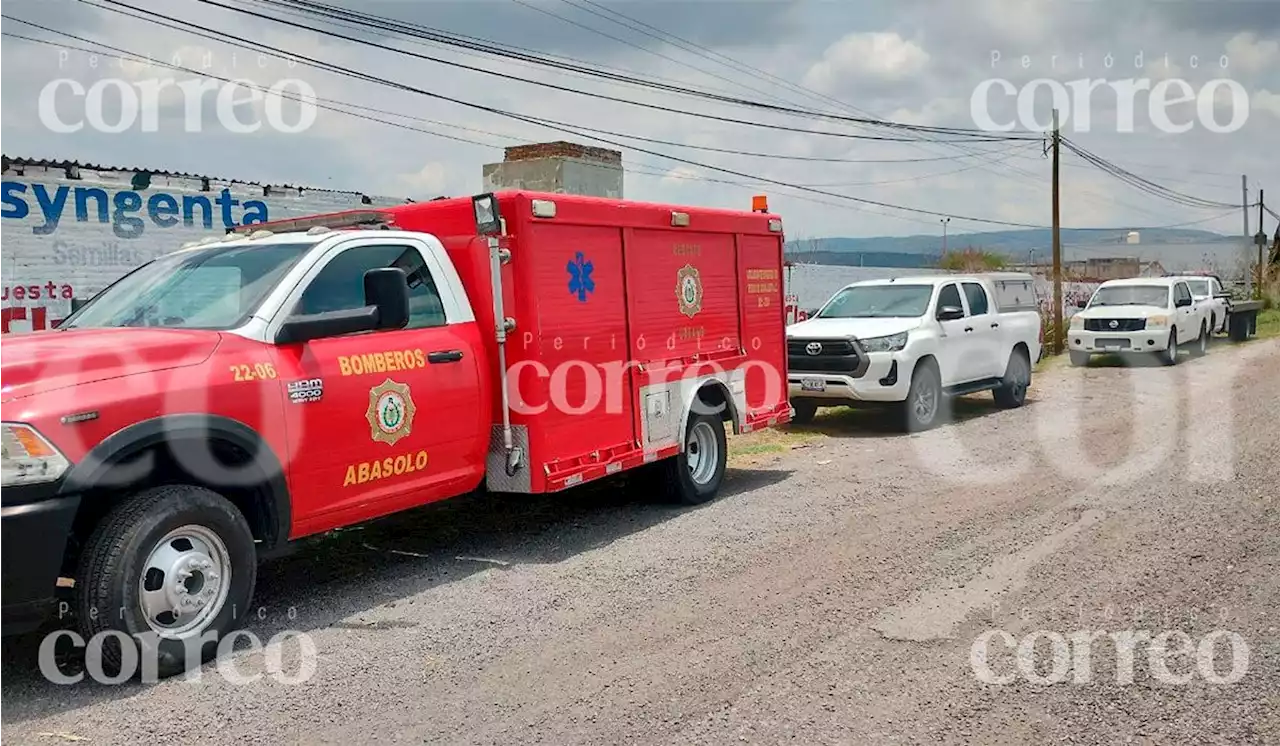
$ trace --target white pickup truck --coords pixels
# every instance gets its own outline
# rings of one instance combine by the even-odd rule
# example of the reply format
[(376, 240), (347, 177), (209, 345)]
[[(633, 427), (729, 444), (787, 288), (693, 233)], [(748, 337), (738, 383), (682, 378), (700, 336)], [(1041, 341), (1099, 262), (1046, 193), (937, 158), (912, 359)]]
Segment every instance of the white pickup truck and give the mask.
[(992, 273), (977, 275), (931, 275), (852, 283), (836, 293), (812, 318), (788, 327), (788, 381), (795, 422), (802, 423), (813, 418), (818, 407), (878, 403), (898, 405), (904, 427), (910, 431), (925, 430), (945, 420), (951, 396), (991, 390), (999, 406), (1021, 407), (1031, 380), (1032, 366), (1040, 357), (1042, 347), (1041, 324), (1032, 276), (1019, 273)]
[(1180, 346), (1192, 345), (1192, 353), (1199, 357), (1207, 352), (1212, 312), (1207, 304), (1197, 304), (1186, 279), (1178, 277), (1159, 277), (1105, 281), (1072, 318), (1068, 334), (1070, 362), (1075, 366), (1086, 366), (1093, 354), (1117, 353), (1128, 354), (1156, 354), (1165, 365), (1176, 365)]

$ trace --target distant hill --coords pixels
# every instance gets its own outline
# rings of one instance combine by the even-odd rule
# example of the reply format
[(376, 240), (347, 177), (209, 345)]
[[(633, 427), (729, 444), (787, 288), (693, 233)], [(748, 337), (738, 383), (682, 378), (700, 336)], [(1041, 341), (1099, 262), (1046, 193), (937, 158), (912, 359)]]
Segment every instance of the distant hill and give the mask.
[[(840, 237), (805, 239), (788, 242), (787, 251), (791, 254), (805, 254), (811, 252), (883, 254), (890, 253), (938, 256), (941, 252), (942, 235), (916, 235), (901, 237), (876, 237), (860, 238)], [(1127, 246), (1132, 250), (1148, 245), (1231, 243), (1241, 239), (1207, 231), (1188, 229), (1155, 229), (1139, 230), (1141, 243), (1135, 246), (1126, 244), (1126, 231), (1109, 229), (1063, 229), (1061, 235), (1063, 246), (1078, 245), (1099, 246), (1114, 243), (1121, 252)], [(1046, 249), (1051, 247), (1052, 231), (1047, 229), (1026, 229), (948, 235), (948, 248), (979, 247), (991, 251), (1009, 253), (1020, 256), (1032, 249)]]

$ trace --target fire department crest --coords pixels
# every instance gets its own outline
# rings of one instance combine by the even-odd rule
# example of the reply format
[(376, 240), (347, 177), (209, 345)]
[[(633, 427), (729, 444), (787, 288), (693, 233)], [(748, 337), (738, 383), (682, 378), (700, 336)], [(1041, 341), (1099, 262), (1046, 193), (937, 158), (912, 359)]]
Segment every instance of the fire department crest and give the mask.
[(369, 404), (366, 416), (371, 428), (371, 436), (374, 441), (380, 441), (392, 445), (405, 436), (409, 435), (416, 410), (407, 384), (397, 383), (388, 378), (381, 384), (371, 389)]
[(676, 294), (679, 304), (681, 313), (691, 318), (701, 311), (703, 295), (703, 288), (698, 270), (692, 264), (687, 264), (677, 272)]

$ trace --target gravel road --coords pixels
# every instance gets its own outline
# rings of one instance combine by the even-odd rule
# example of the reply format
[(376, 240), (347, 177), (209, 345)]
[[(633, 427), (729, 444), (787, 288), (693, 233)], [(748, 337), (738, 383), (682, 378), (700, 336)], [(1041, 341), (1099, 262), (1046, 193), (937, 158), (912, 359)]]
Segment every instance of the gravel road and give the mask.
[[(250, 628), (263, 639), (288, 628), (306, 632), (316, 649), (314, 676), (293, 685), (267, 678), (237, 686), (206, 665), (199, 681), (117, 686), (49, 684), (39, 675), (32, 640), (6, 641), (2, 685), (5, 742), (52, 744), (84, 737), (91, 743), (778, 743), (1280, 743), (1280, 341), (1238, 346), (1221, 345), (1176, 367), (1050, 367), (1038, 375), (1027, 407), (1001, 412), (976, 395), (957, 408), (956, 422), (923, 435), (894, 435), (872, 418), (837, 417), (820, 426), (832, 437), (731, 471), (723, 499), (691, 510), (658, 507), (613, 486), (548, 498), (459, 499), (329, 537), (262, 568), (258, 594), (262, 618)], [(1210, 661), (1175, 652), (1163, 673), (1140, 640), (1129, 657), (1112, 636), (1084, 645), (1080, 635), (1146, 631), (1214, 652)], [(1003, 684), (983, 680), (970, 655), (982, 634), (991, 633), (986, 666)], [(264, 655), (247, 650), (228, 659), (244, 674), (263, 671)], [(298, 671), (297, 643), (284, 654), (285, 673)], [(1010, 647), (1040, 631), (1020, 662)], [(1066, 653), (1055, 661), (1053, 635)]]

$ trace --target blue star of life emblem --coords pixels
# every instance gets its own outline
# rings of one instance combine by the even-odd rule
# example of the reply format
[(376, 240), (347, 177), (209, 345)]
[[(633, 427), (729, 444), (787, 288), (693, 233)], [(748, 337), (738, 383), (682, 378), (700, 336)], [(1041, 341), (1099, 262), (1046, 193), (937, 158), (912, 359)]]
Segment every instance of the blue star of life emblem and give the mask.
[(570, 278), (568, 284), (568, 289), (571, 294), (576, 294), (579, 302), (586, 302), (589, 294), (595, 292), (595, 284), (591, 276), (594, 267), (592, 262), (586, 260), (582, 252), (577, 252), (573, 260), (568, 263), (567, 268)]

